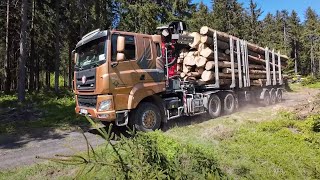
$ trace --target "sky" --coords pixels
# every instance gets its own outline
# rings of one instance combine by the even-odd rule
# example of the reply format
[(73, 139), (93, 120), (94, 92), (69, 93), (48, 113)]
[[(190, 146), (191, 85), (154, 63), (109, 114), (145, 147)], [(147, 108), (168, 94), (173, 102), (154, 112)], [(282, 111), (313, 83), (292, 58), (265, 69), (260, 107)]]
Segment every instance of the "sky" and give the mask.
[[(301, 21), (304, 21), (304, 17), (306, 10), (309, 6), (313, 8), (317, 13), (319, 16), (320, 14), (320, 0), (254, 0), (261, 9), (262, 9), (263, 13), (261, 17), (263, 19), (268, 12), (269, 12), (273, 14), (278, 10), (285, 10), (289, 11), (289, 15), (293, 9), (294, 10), (298, 13)], [(193, 0), (193, 2), (201, 2), (201, 1), (208, 5), (210, 8), (211, 6), (211, 1), (213, 0)], [(237, 0), (241, 3), (243, 3), (245, 8), (249, 8), (249, 0)]]

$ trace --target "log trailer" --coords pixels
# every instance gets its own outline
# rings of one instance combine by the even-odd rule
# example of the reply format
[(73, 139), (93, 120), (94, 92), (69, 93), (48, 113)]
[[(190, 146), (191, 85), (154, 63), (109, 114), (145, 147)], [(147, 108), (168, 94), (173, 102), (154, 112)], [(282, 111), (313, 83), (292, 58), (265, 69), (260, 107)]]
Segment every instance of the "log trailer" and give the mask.
[(74, 79), (74, 89), (76, 101), (75, 113), (85, 115), (104, 122), (113, 122), (118, 126), (134, 125), (137, 130), (144, 131), (150, 131), (160, 128), (162, 123), (184, 116), (192, 116), (207, 113), (213, 118), (234, 112), (242, 101), (260, 102), (265, 105), (274, 104), (282, 100), (283, 84), (282, 68), (285, 63), (286, 57), (269, 50), (249, 43), (236, 37), (205, 27), (201, 28), (200, 33), (187, 33), (185, 22), (177, 21), (156, 29), (160, 32), (156, 35), (150, 35), (112, 30), (96, 30), (85, 35), (77, 44), (73, 55), (75, 64)]

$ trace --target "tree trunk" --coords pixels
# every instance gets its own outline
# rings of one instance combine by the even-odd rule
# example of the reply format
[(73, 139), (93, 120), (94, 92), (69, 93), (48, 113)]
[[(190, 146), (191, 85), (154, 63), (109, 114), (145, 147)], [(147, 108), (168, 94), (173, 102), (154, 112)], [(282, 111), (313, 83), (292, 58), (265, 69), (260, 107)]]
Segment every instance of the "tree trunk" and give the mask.
[(59, 12), (60, 4), (59, 0), (56, 0), (55, 3), (55, 9), (56, 13), (55, 22), (55, 54), (56, 58), (55, 63), (55, 92), (58, 93), (59, 91), (59, 78), (60, 74), (59, 70), (60, 64), (60, 42), (59, 37), (60, 39), (59, 26), (60, 22), (59, 21)]
[(207, 58), (199, 56), (198, 58), (197, 56), (195, 62), (196, 60), (196, 66), (199, 67), (205, 67), (207, 60), (208, 62)]
[(96, 27), (98, 28), (102, 28), (100, 22), (100, 16), (101, 14), (100, 11), (101, 13), (100, 8), (100, 0), (95, 0), (95, 6), (96, 20)]
[(50, 71), (48, 70), (45, 72), (46, 76), (46, 88), (49, 90), (51, 88), (50, 77)]
[(72, 88), (72, 79), (73, 75), (72, 77), (73, 72), (72, 67), (72, 61), (74, 57), (72, 57), (72, 46), (70, 42), (69, 44), (69, 53), (68, 68), (68, 73), (69, 71), (68, 76), (69, 88)]
[(28, 7), (28, 0), (22, 0), (21, 11), (21, 20), (22, 18), (21, 25), (21, 30), (20, 37), (21, 35), (20, 42), (20, 54), (19, 63), (18, 82), (18, 101), (21, 102), (25, 101), (25, 83), (26, 71), (25, 67), (26, 61), (26, 53), (27, 33), (27, 28), (28, 20), (27, 18), (29, 5)]
[(298, 74), (298, 70), (297, 57), (297, 43), (295, 39), (294, 44), (294, 61), (295, 65), (294, 68), (295, 74)]
[(34, 90), (35, 84), (34, 80), (35, 78), (34, 73), (35, 75), (34, 70), (34, 63), (35, 55), (35, 51), (34, 34), (35, 36), (34, 31), (34, 25), (35, 9), (35, 5), (36, 1), (34, 0), (33, 2), (32, 11), (32, 15), (31, 32), (31, 47), (30, 52), (31, 50), (30, 55), (30, 64), (29, 68), (30, 68), (29, 90), (32, 91)]
[[(201, 39), (201, 43), (204, 43), (209, 46), (213, 46), (213, 41), (212, 37), (206, 36), (202, 36)], [(225, 50), (225, 49), (229, 49), (230, 48), (229, 43), (218, 40), (217, 43), (219, 48)]]
[(201, 37), (199, 33), (195, 32), (191, 33), (190, 36), (192, 36), (194, 38), (194, 42), (188, 45), (192, 48), (198, 48), (198, 46), (200, 43), (200, 39)]
[(40, 89), (40, 66), (39, 57), (37, 57), (36, 60), (35, 76), (35, 87), (38, 92)]
[(7, 0), (7, 6), (6, 29), (6, 38), (5, 47), (6, 53), (4, 61), (4, 66), (5, 70), (4, 75), (5, 84), (4, 89), (5, 93), (9, 93), (10, 91), (11, 85), (11, 81), (10, 64), (10, 56), (9, 49), (10, 51), (9, 42), (9, 32), (10, 14), (10, 0)]
[(313, 39), (312, 41), (311, 44), (312, 42), (311, 47), (311, 74), (313, 78), (315, 75), (315, 68), (314, 61), (313, 46)]

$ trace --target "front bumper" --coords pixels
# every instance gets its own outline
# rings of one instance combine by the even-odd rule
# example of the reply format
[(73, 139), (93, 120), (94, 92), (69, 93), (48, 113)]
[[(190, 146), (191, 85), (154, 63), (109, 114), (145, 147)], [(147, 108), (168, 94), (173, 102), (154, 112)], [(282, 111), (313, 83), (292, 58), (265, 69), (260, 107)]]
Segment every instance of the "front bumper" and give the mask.
[[(96, 109), (87, 108), (85, 107), (81, 107), (77, 106), (75, 109), (76, 113), (84, 116), (86, 115), (92, 118), (97, 119), (102, 121), (106, 121), (110, 122), (115, 121), (116, 117), (116, 113), (113, 109), (112, 111), (99, 112), (98, 113)], [(83, 109), (87, 110), (88, 113), (86, 114), (80, 113), (80, 110)]]
[[(106, 121), (110, 122), (115, 121), (116, 117), (116, 111), (114, 110), (113, 97), (112, 95), (98, 95), (97, 97), (97, 101), (96, 108), (90, 107), (79, 106), (78, 99), (76, 95), (76, 100), (77, 104), (75, 110), (76, 113), (84, 116), (86, 115), (94, 119), (97, 119), (101, 121)], [(98, 109), (101, 102), (110, 99), (112, 100), (112, 104), (110, 110), (106, 111), (98, 112), (97, 108)], [(84, 111), (87, 113), (82, 113)]]

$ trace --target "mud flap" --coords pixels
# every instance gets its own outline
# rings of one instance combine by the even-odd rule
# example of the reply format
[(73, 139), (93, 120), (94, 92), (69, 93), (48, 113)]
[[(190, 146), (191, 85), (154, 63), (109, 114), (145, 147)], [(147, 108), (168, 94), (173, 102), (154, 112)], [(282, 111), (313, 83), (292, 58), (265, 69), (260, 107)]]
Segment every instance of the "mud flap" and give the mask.
[(128, 124), (129, 116), (129, 111), (127, 110), (123, 110), (125, 111), (120, 111), (116, 112), (116, 120), (115, 122), (117, 126), (126, 126)]

